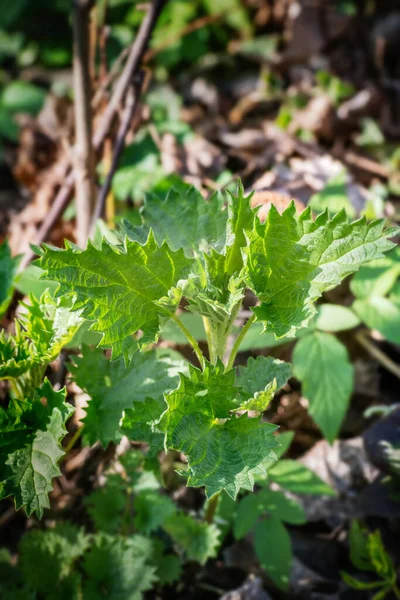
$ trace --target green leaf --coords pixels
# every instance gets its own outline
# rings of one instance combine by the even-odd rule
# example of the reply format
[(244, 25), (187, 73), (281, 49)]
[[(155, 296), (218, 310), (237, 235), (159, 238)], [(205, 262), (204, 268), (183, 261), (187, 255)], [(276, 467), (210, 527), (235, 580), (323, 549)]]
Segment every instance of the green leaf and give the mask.
[[(215, 192), (207, 202), (196, 188), (191, 187), (185, 191), (172, 189), (163, 197), (153, 194), (146, 195), (144, 205), (141, 213), (143, 221), (142, 229), (147, 233), (151, 228), (159, 245), (165, 241), (173, 251), (183, 249), (187, 257), (198, 253), (199, 249), (207, 251), (211, 248), (221, 251), (225, 246), (227, 214), (223, 209), (224, 203), (221, 194)], [(141, 240), (144, 233), (138, 232)]]
[(134, 504), (135, 513), (134, 520), (135, 529), (147, 536), (159, 527), (163, 525), (170, 515), (175, 513), (175, 506), (171, 499), (166, 495), (161, 494), (158, 490), (145, 490), (135, 497)]
[(352, 278), (350, 286), (353, 293), (359, 300), (365, 300), (373, 296), (383, 297), (390, 293), (400, 277), (400, 248), (396, 247), (383, 258), (372, 261), (362, 267), (356, 275)]
[(46, 290), (49, 290), (52, 297), (57, 286), (57, 283), (52, 281), (45, 280), (40, 279), (45, 272), (34, 264), (31, 264), (17, 275), (14, 284), (15, 288), (23, 294), (23, 295), (28, 296), (32, 294), (39, 299)]
[(151, 398), (147, 398), (143, 403), (135, 403), (134, 408), (125, 410), (121, 423), (121, 432), (134, 442), (145, 441), (149, 447), (147, 452), (147, 456), (150, 460), (154, 458), (163, 450), (164, 444), (164, 437), (157, 428), (157, 424), (161, 414), (165, 408), (165, 403)]
[(114, 478), (109, 476), (105, 485), (91, 493), (84, 502), (96, 530), (110, 534), (117, 533), (122, 526), (123, 514), (127, 502), (126, 495), (122, 479), (120, 477)]
[(395, 343), (400, 343), (400, 296), (398, 292), (400, 271), (400, 250), (397, 248), (382, 259), (372, 262), (361, 269), (351, 282), (351, 289), (357, 298), (353, 304), (353, 309), (368, 327), (378, 330), (386, 339)]
[(382, 146), (385, 142), (385, 137), (376, 121), (370, 118), (365, 118), (362, 122), (362, 129), (360, 134), (356, 136), (355, 141), (358, 146), (365, 147), (371, 147)]
[(367, 545), (370, 558), (373, 567), (378, 576), (385, 580), (389, 580), (396, 581), (396, 571), (392, 560), (384, 546), (381, 534), (379, 530), (376, 530), (368, 535)]
[(13, 81), (4, 88), (1, 98), (2, 107), (13, 113), (27, 113), (35, 116), (42, 108), (46, 95), (46, 90), (26, 81)]
[(12, 298), (14, 277), (16, 273), (19, 262), (19, 258), (13, 258), (12, 259), (10, 249), (6, 240), (2, 243), (0, 243), (0, 319), (4, 315)]
[(387, 238), (395, 235), (397, 229), (388, 229), (384, 233), (382, 220), (368, 223), (364, 218), (349, 224), (343, 211), (329, 221), (327, 213), (320, 214), (314, 222), (308, 208), (297, 218), (294, 202), (281, 215), (272, 205), (265, 223), (256, 223), (255, 230), (249, 234), (249, 244), (244, 251), (247, 257), (247, 283), (260, 299), (261, 305), (253, 309), (259, 321), (263, 321), (268, 332), (273, 332), (278, 338), (293, 333), (296, 329), (305, 326), (315, 311), (314, 303), (323, 293), (339, 284), (341, 280), (358, 269), (365, 262), (380, 257), (394, 246)]
[(236, 539), (240, 539), (246, 535), (254, 527), (261, 516), (266, 516), (274, 518), (293, 524), (304, 524), (306, 521), (304, 511), (300, 505), (295, 500), (287, 498), (282, 492), (265, 489), (259, 492), (247, 495), (239, 501), (234, 526), (234, 534)]
[(16, 321), (16, 336), (5, 336), (4, 331), (0, 335), (0, 356), (2, 364), (0, 366), (0, 379), (7, 378), (16, 378), (29, 371), (35, 365), (44, 367), (58, 356), (62, 348), (70, 341), (83, 321), (79, 311), (71, 312), (71, 301), (65, 298), (53, 299), (49, 292), (44, 292), (39, 300), (31, 294), (29, 299), (30, 303), (22, 305), (25, 312), (20, 315), (20, 319)]
[(152, 549), (147, 539), (137, 535), (129, 538), (125, 538), (103, 534), (98, 534), (93, 537), (89, 552), (85, 556), (83, 563), (83, 569), (87, 577), (84, 585), (83, 596), (86, 600), (97, 600), (102, 597), (106, 597), (112, 600), (141, 600), (144, 592), (151, 589), (156, 579), (153, 567), (149, 565)]
[[(70, 293), (75, 293), (77, 300), (74, 308), (83, 308), (83, 315), (94, 322), (93, 329), (104, 334), (100, 346), (112, 347), (114, 359), (123, 353), (125, 357), (133, 353), (137, 344), (142, 347), (156, 340), (162, 322), (174, 312), (181, 296), (176, 287), (180, 280), (186, 277), (193, 261), (185, 257), (183, 251), (172, 252), (165, 243), (159, 248), (151, 231), (144, 245), (126, 239), (123, 248), (112, 246), (105, 241), (100, 250), (90, 243), (84, 252), (68, 244), (65, 250), (49, 247), (40, 250), (41, 256), (40, 265), (47, 273), (48, 278), (56, 280), (59, 284), (56, 294), (60, 296)], [(132, 336), (139, 330), (143, 330), (143, 335), (137, 343)]]
[(360, 320), (355, 313), (351, 309), (344, 306), (332, 304), (321, 304), (318, 308), (317, 316), (315, 320), (315, 327), (321, 331), (330, 332), (336, 332), (348, 330), (356, 327), (360, 324)]
[(332, 216), (344, 209), (349, 217), (353, 219), (356, 215), (356, 212), (348, 196), (347, 185), (348, 176), (345, 170), (341, 172), (328, 181), (325, 187), (319, 192), (313, 195), (310, 199), (309, 204), (312, 210), (317, 213), (321, 213), (327, 210)]
[(237, 196), (229, 192), (228, 211), (229, 219), (228, 217), (226, 261), (225, 271), (231, 275), (240, 271), (243, 266), (242, 250), (247, 244), (246, 233), (252, 231), (254, 224), (256, 211), (252, 209), (250, 203), (253, 193), (246, 197), (244, 194), (244, 187), (239, 179), (237, 187)]
[[(299, 494), (335, 495), (335, 491), (312, 471), (297, 461), (288, 459), (284, 459), (273, 465), (268, 471), (268, 476), (270, 480), (276, 483), (280, 486), (294, 493)], [(278, 437), (280, 442), (282, 435)]]
[(185, 553), (187, 559), (196, 561), (204, 565), (208, 559), (216, 556), (219, 545), (219, 531), (215, 525), (202, 522), (182, 513), (176, 513), (169, 517), (163, 526), (165, 530)]
[(169, 585), (180, 580), (182, 571), (182, 565), (179, 557), (173, 554), (163, 554), (159, 562), (156, 563), (157, 571), (156, 569), (156, 574), (160, 584), (163, 585)]
[(28, 531), (23, 537), (19, 547), (20, 555), (20, 566), (24, 580), (31, 589), (47, 598), (50, 596), (56, 598), (72, 573), (74, 564), (84, 553), (89, 545), (89, 537), (81, 530), (69, 523), (62, 524), (58, 523), (54, 529), (40, 530), (36, 529)]
[[(64, 453), (61, 448), (61, 442), (67, 432), (64, 424), (73, 412), (73, 407), (65, 402), (66, 392), (65, 388), (56, 393), (53, 389), (46, 378), (41, 388), (37, 390), (33, 399), (18, 402), (14, 400), (6, 410), (0, 409), (0, 481), (2, 485), (0, 489), (1, 498), (14, 495), (16, 510), (24, 506), (29, 517), (35, 511), (40, 519), (44, 509), (49, 507), (48, 493), (53, 489), (52, 478), (61, 475), (58, 463)], [(47, 401), (45, 406), (41, 401), (42, 397)]]
[(254, 542), (256, 554), (261, 565), (275, 584), (281, 589), (288, 590), (292, 559), (292, 553), (290, 537), (285, 527), (278, 518), (270, 517), (261, 522), (257, 527), (254, 534)]
[(241, 397), (242, 401), (238, 410), (249, 410), (261, 412), (265, 411), (277, 390), (284, 386), (291, 375), (292, 368), (290, 364), (280, 360), (269, 357), (259, 356), (256, 358), (250, 357), (246, 366), (240, 366), (236, 383), (242, 388)]
[(382, 297), (376, 296), (372, 296), (366, 300), (356, 300), (353, 304), (353, 309), (364, 323), (371, 329), (375, 329), (381, 333), (384, 338), (396, 344), (400, 344), (400, 300)]
[(252, 490), (254, 483), (254, 474), (260, 470), (260, 464), (278, 444), (272, 434), (276, 427), (266, 423), (261, 423), (259, 418), (251, 419), (244, 415), (238, 419), (229, 413), (236, 408), (235, 399), (238, 390), (234, 386), (235, 370), (225, 373), (223, 363), (219, 360), (215, 366), (207, 363), (204, 372), (189, 365), (189, 378), (181, 374), (179, 388), (165, 396), (168, 408), (160, 419), (159, 429), (165, 433), (165, 447), (183, 452), (188, 460), (188, 485), (195, 487), (205, 486), (207, 498), (225, 489), (231, 497), (235, 498), (240, 488)]
[(363, 526), (358, 520), (354, 519), (351, 524), (349, 535), (350, 551), (350, 559), (354, 566), (361, 570), (371, 571), (373, 568), (369, 554), (368, 543), (368, 538), (369, 532), (367, 528)]
[(302, 382), (302, 393), (310, 401), (309, 413), (321, 429), (328, 441), (332, 443), (338, 434), (342, 422), (347, 410), (353, 387), (354, 369), (349, 360), (346, 347), (330, 333), (314, 332), (297, 341), (293, 356), (294, 375)]
[(74, 310), (69, 298), (52, 298), (51, 293), (46, 290), (39, 299), (32, 295), (29, 298), (29, 304), (24, 305), (26, 312), (19, 317), (26, 332), (26, 336), (32, 341), (35, 351), (35, 361), (46, 364), (54, 360), (59, 354), (61, 350), (73, 337), (83, 322), (80, 310)]
[(0, 379), (5, 379), (16, 378), (25, 373), (32, 367), (33, 361), (33, 355), (29, 341), (25, 336), (20, 324), (16, 319), (15, 324), (16, 332), (14, 336), (6, 335), (5, 330), (0, 332)]
[[(111, 362), (100, 349), (94, 350), (86, 346), (82, 347), (82, 357), (73, 357), (74, 363), (69, 366), (76, 383), (91, 396), (86, 410), (84, 439), (90, 445), (99, 440), (104, 447), (111, 441), (118, 441), (121, 436), (119, 425), (124, 410), (132, 409), (126, 413), (128, 421), (135, 422), (137, 413), (143, 423), (157, 420), (165, 408), (163, 394), (175, 388), (179, 381), (178, 374), (187, 370), (185, 361), (171, 360), (168, 356), (162, 356), (158, 350), (134, 354), (126, 367), (123, 358)], [(124, 427), (129, 428), (127, 420), (125, 420)], [(148, 441), (138, 437), (135, 441)]]

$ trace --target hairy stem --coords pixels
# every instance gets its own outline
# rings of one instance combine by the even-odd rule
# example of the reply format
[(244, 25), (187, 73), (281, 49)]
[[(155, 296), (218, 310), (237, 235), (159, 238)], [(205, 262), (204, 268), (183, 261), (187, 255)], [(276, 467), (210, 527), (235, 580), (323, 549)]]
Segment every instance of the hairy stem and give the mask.
[(248, 320), (237, 337), (231, 352), (227, 365), (226, 370), (232, 369), (238, 351), (243, 340), (247, 332), (255, 320), (256, 316), (254, 313)]
[(178, 326), (184, 334), (186, 338), (187, 338), (195, 353), (202, 369), (204, 371), (205, 364), (204, 357), (200, 348), (197, 342), (190, 332), (184, 324), (175, 313), (171, 318)]
[(212, 342), (212, 335), (210, 322), (208, 318), (204, 316), (202, 317), (207, 340), (208, 347), (209, 353), (209, 359), (212, 364), (215, 364), (217, 359), (213, 343)]
[(399, 365), (393, 361), (372, 342), (370, 340), (367, 335), (366, 331), (360, 331), (355, 333), (355, 337), (358, 342), (384, 367), (398, 378), (400, 379), (400, 365)]
[(206, 513), (204, 518), (206, 522), (210, 524), (214, 522), (214, 518), (218, 504), (220, 494), (218, 493), (213, 496), (212, 496), (207, 505)]

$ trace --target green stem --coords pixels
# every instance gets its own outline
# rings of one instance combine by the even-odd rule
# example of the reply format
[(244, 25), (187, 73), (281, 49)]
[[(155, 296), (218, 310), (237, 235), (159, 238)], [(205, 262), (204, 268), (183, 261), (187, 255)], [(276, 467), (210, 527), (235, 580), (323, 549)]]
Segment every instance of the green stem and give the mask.
[(214, 346), (213, 342), (212, 335), (211, 327), (209, 319), (207, 317), (203, 316), (202, 318), (206, 335), (209, 352), (209, 358), (211, 363), (214, 364), (216, 363), (217, 357)]
[(214, 518), (218, 504), (220, 494), (218, 493), (213, 496), (212, 496), (207, 505), (207, 507), (205, 515), (205, 521), (210, 524), (214, 522)]
[(400, 599), (400, 591), (397, 585), (398, 584), (394, 584), (393, 591), (396, 597), (396, 598)]
[(227, 371), (233, 368), (234, 363), (237, 353), (244, 338), (247, 332), (256, 318), (254, 313), (248, 320), (237, 337), (233, 347), (227, 365), (226, 369)]
[(81, 425), (75, 432), (68, 443), (63, 450), (64, 450), (64, 456), (61, 460), (66, 456), (75, 445), (83, 433), (84, 425)]
[(200, 348), (197, 342), (190, 332), (184, 324), (179, 318), (176, 314), (171, 317), (185, 335), (192, 347), (197, 357), (201, 367), (204, 371), (205, 364), (204, 357)]

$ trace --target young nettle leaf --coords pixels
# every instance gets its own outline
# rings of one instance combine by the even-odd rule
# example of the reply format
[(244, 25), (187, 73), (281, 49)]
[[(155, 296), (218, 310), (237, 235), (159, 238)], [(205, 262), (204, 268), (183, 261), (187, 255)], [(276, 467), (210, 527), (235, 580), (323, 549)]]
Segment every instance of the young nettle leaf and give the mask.
[(187, 559), (196, 561), (204, 565), (208, 559), (216, 556), (219, 545), (219, 530), (215, 525), (202, 522), (182, 513), (174, 513), (164, 523), (163, 528), (184, 551)]
[(12, 297), (14, 278), (18, 267), (19, 261), (19, 257), (13, 258), (11, 256), (11, 252), (7, 240), (0, 244), (0, 318), (5, 314)]
[[(162, 322), (174, 313), (181, 295), (176, 287), (181, 280), (186, 278), (193, 263), (192, 259), (185, 257), (183, 250), (173, 252), (166, 243), (159, 247), (151, 231), (145, 244), (125, 239), (123, 247), (115, 247), (104, 241), (101, 250), (89, 243), (85, 252), (68, 244), (65, 250), (46, 246), (41, 251), (40, 266), (47, 271), (47, 276), (60, 284), (55, 295), (59, 296), (73, 292), (76, 296), (75, 308), (83, 308), (83, 315), (94, 322), (93, 329), (104, 334), (100, 346), (112, 347), (114, 359), (123, 354), (126, 358), (133, 353), (138, 343), (141, 348), (156, 340)], [(142, 330), (143, 336), (136, 342), (133, 336), (138, 330)]]
[(89, 537), (72, 524), (59, 524), (53, 529), (28, 531), (23, 537), (19, 549), (21, 558), (20, 565), (23, 577), (30, 589), (47, 598), (54, 594), (55, 598), (63, 594), (62, 587), (66, 585), (66, 581), (72, 574), (74, 564), (88, 548), (90, 542)]
[(14, 379), (18, 377), (29, 370), (33, 362), (33, 354), (31, 350), (31, 345), (28, 339), (26, 338), (18, 321), (16, 321), (15, 326), (16, 332), (14, 336), (6, 335), (4, 330), (0, 332), (0, 379)]
[(160, 419), (159, 429), (165, 433), (165, 447), (183, 452), (186, 456), (188, 463), (188, 484), (194, 487), (205, 486), (208, 498), (224, 489), (235, 499), (240, 488), (252, 490), (254, 483), (254, 475), (260, 468), (260, 464), (278, 444), (272, 433), (276, 430), (275, 426), (260, 422), (260, 418), (249, 419), (246, 414), (238, 418), (230, 412), (237, 408), (236, 397), (238, 390), (234, 385), (235, 371), (224, 372), (223, 365), (219, 360), (215, 366), (207, 363), (203, 372), (189, 365), (189, 377), (180, 374), (180, 387), (165, 396), (168, 408)]
[(383, 221), (366, 222), (365, 217), (349, 224), (343, 210), (330, 220), (327, 213), (323, 213), (313, 222), (310, 209), (307, 209), (297, 218), (294, 202), (281, 215), (273, 205), (270, 210), (265, 223), (256, 223), (253, 231), (249, 233), (249, 243), (245, 249), (247, 281), (248, 285), (260, 299), (261, 305), (253, 309), (258, 320), (263, 322), (267, 331), (274, 332), (277, 337), (293, 334), (296, 329), (305, 325), (315, 312), (314, 304), (324, 291), (328, 290), (339, 284), (341, 280), (358, 269), (365, 262), (379, 257), (395, 246), (388, 238), (393, 237), (397, 230), (393, 228), (383, 231)]
[(151, 434), (151, 427), (148, 423), (158, 420), (165, 407), (163, 394), (175, 388), (179, 381), (179, 373), (188, 370), (184, 360), (174, 360), (158, 351), (152, 351), (134, 354), (126, 367), (122, 358), (111, 362), (100, 349), (93, 350), (87, 346), (83, 346), (81, 357), (75, 357), (70, 369), (77, 384), (91, 396), (86, 410), (84, 438), (87, 443), (92, 444), (99, 440), (106, 447), (110, 441), (118, 442), (122, 435), (118, 425), (125, 410), (124, 429), (129, 430), (136, 423), (136, 430), (132, 431), (132, 438), (136, 441), (148, 441), (148, 434)]
[(283, 387), (291, 376), (292, 368), (290, 364), (280, 360), (271, 357), (257, 356), (259, 357), (249, 359), (246, 366), (239, 366), (239, 374), (237, 378), (237, 383), (242, 389), (240, 396), (242, 400), (238, 410), (248, 410), (261, 412), (265, 411), (277, 390)]
[(73, 306), (70, 298), (60, 297), (55, 300), (47, 290), (39, 299), (30, 294), (29, 303), (24, 305), (26, 312), (22, 314), (20, 319), (27, 336), (32, 342), (34, 349), (34, 361), (40, 363), (48, 363), (55, 359), (59, 354), (62, 348), (71, 340), (83, 321), (81, 314), (81, 310), (73, 310)]
[(248, 245), (246, 234), (250, 233), (254, 229), (255, 217), (256, 211), (251, 208), (250, 201), (253, 193), (246, 197), (244, 194), (244, 188), (239, 180), (237, 188), (237, 196), (229, 192), (228, 211), (229, 216), (227, 230), (227, 237), (226, 262), (225, 271), (230, 275), (240, 272), (243, 266), (243, 262), (242, 249)]
[(227, 213), (224, 209), (224, 203), (222, 195), (218, 193), (213, 194), (210, 199), (206, 202), (198, 190), (194, 186), (186, 190), (179, 190), (171, 189), (163, 199), (155, 193), (146, 195), (144, 205), (141, 212), (143, 222), (141, 227), (130, 232), (129, 237), (138, 236), (133, 238), (139, 241), (146, 237), (151, 228), (159, 245), (165, 241), (173, 251), (183, 249), (187, 256), (198, 254), (199, 250), (208, 251), (212, 248), (220, 252), (224, 249), (226, 242), (226, 231)]
[[(49, 507), (48, 493), (52, 490), (52, 479), (61, 474), (58, 463), (63, 454), (60, 443), (67, 433), (65, 423), (72, 413), (74, 408), (65, 402), (66, 388), (56, 393), (46, 378), (41, 388), (36, 390), (34, 397), (21, 401), (11, 401), (7, 410), (0, 409), (0, 498), (14, 495), (16, 510), (24, 506), (29, 517), (35, 511), (40, 518), (44, 509)], [(45, 405), (40, 399), (45, 398)]]
[(154, 567), (150, 566), (152, 548), (150, 540), (137, 535), (127, 538), (109, 535), (101, 533), (93, 536), (89, 552), (85, 555), (83, 563), (83, 570), (87, 578), (83, 587), (83, 599), (88, 600), (97, 600), (102, 597), (117, 598), (124, 600), (141, 600), (145, 591), (151, 589), (156, 579)]
[(57, 357), (63, 347), (71, 340), (83, 321), (79, 310), (75, 312), (71, 311), (71, 300), (65, 298), (53, 299), (49, 292), (44, 292), (39, 300), (33, 294), (29, 298), (29, 304), (23, 304), (24, 311), (15, 325), (16, 331), (15, 336), (6, 336), (4, 332), (0, 332), (0, 379), (15, 379), (28, 372), (35, 367), (39, 372), (39, 380), (36, 384), (40, 384), (40, 374), (49, 363)]

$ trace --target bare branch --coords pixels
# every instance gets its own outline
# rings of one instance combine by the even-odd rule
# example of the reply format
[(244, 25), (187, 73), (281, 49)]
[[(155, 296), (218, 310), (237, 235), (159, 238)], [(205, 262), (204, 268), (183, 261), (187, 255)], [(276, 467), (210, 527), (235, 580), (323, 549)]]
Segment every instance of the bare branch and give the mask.
[(92, 125), (90, 59), (90, 13), (91, 3), (86, 0), (81, 0), (73, 3), (73, 72), (74, 94), (75, 126), (75, 133), (74, 168), (77, 216), (77, 241), (79, 246), (84, 247), (87, 241), (90, 229), (90, 223), (95, 201), (95, 161), (92, 143)]
[(132, 84), (132, 88), (128, 93), (124, 113), (121, 122), (116, 141), (110, 168), (103, 185), (98, 196), (92, 222), (91, 234), (93, 234), (97, 220), (102, 216), (104, 210), (106, 199), (111, 188), (112, 180), (118, 165), (119, 160), (125, 145), (125, 139), (128, 132), (136, 111), (139, 105), (140, 97), (144, 79), (144, 72), (142, 71), (136, 75)]
[[(154, 0), (149, 10), (149, 12), (143, 20), (137, 36), (129, 54), (129, 58), (122, 72), (114, 94), (101, 122), (99, 128), (94, 137), (93, 144), (95, 150), (99, 150), (107, 137), (111, 124), (129, 85), (138, 71), (141, 65), (141, 60), (147, 48), (151, 33), (167, 0)], [(50, 211), (38, 232), (35, 242), (38, 245), (43, 242), (54, 225), (63, 213), (72, 195), (74, 179), (73, 175), (67, 175), (63, 185), (60, 189), (54, 201)], [(20, 264), (20, 269), (25, 268), (35, 255), (33, 251), (29, 251), (25, 255)]]

